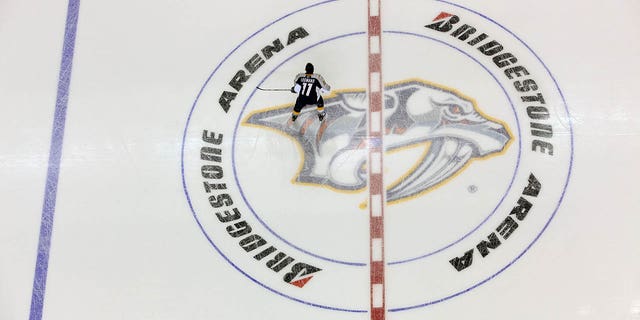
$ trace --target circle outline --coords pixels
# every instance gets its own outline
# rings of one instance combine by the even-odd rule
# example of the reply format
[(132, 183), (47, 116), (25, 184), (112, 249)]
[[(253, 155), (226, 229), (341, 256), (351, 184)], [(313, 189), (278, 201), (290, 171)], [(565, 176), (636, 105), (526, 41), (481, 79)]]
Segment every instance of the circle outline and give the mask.
[[(464, 290), (441, 299), (436, 300), (422, 304), (399, 308), (388, 309), (389, 312), (398, 312), (423, 307), (445, 301), (470, 291), (478, 287), (499, 275), (522, 257), (539, 239), (546, 230), (551, 222), (555, 217), (566, 194), (571, 178), (575, 153), (574, 134), (571, 117), (568, 105), (556, 79), (543, 61), (522, 39), (506, 28), (494, 20), (474, 10), (443, 0), (436, 0), (436, 1), (455, 6), (473, 13), (495, 24), (510, 34), (529, 50), (542, 65), (553, 82), (563, 102), (566, 115), (568, 120), (567, 125), (569, 132), (569, 140), (570, 144), (569, 161), (564, 187), (557, 204), (551, 215), (541, 230), (532, 241), (516, 258), (492, 275), (470, 287)], [(226, 56), (222, 60), (206, 80), (199, 92), (188, 115), (184, 131), (181, 152), (181, 172), (184, 192), (189, 206), (196, 222), (207, 239), (224, 259), (240, 272), (261, 286), (277, 294), (298, 302), (313, 306), (337, 311), (341, 311), (366, 313), (369, 310), (356, 310), (336, 308), (321, 305), (307, 302), (281, 293), (257, 281), (236, 266), (233, 262), (229, 260), (211, 240), (198, 220), (189, 195), (187, 190), (184, 172), (184, 152), (187, 132), (194, 109), (202, 93), (210, 80), (217, 71), (228, 58), (240, 47), (251, 38), (260, 33), (265, 29), (279, 21), (293, 14), (322, 4), (334, 2), (339, 0), (329, 0), (316, 3), (290, 13), (276, 20), (257, 31), (238, 45)]]

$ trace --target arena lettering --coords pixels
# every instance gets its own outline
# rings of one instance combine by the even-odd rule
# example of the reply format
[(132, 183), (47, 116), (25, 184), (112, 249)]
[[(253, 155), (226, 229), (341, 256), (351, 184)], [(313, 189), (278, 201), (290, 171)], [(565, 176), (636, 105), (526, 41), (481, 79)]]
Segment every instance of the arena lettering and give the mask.
[(482, 240), (473, 248), (466, 251), (462, 256), (453, 258), (449, 260), (450, 264), (459, 272), (464, 270), (472, 265), (475, 251), (479, 253), (482, 258), (487, 257), (491, 252), (491, 250), (495, 250), (500, 247), (503, 242), (509, 239), (512, 234), (516, 231), (519, 226), (518, 222), (523, 222), (532, 209), (533, 204), (530, 200), (532, 198), (537, 198), (541, 190), (542, 185), (532, 172), (528, 179), (528, 184), (523, 190), (522, 194), (515, 205), (507, 216), (495, 230), (488, 235), (486, 240)]
[[(244, 65), (244, 69), (239, 69), (228, 83), (231, 89), (223, 91), (219, 99), (219, 104), (225, 112), (228, 112), (231, 107), (231, 103), (236, 97), (239, 91), (243, 88), (243, 84), (248, 81), (252, 74), (256, 72), (265, 62), (267, 60), (274, 56), (274, 53), (278, 53), (285, 47), (280, 39), (276, 39), (272, 43), (265, 46), (257, 53), (248, 59)], [(290, 31), (287, 38), (286, 47), (294, 43), (298, 40), (307, 37), (309, 34), (302, 26)]]
[(476, 47), (479, 52), (490, 58), (494, 65), (503, 70), (504, 74), (509, 80), (513, 80), (513, 86), (520, 93), (528, 93), (520, 98), (524, 106), (530, 119), (531, 145), (531, 150), (553, 156), (554, 148), (550, 141), (553, 136), (553, 126), (548, 123), (549, 117), (549, 111), (545, 105), (545, 100), (535, 80), (529, 77), (530, 73), (524, 66), (518, 64), (518, 59), (512, 52), (506, 52), (504, 46), (499, 42), (483, 32), (479, 32), (477, 28), (468, 24), (463, 24), (459, 27), (455, 27), (461, 20), (458, 16), (442, 12), (434, 20), (431, 24), (425, 25), (426, 28), (440, 32), (446, 33), (472, 47)]
[(237, 207), (233, 207), (234, 202), (232, 196), (226, 192), (227, 188), (225, 181), (225, 172), (222, 162), (223, 150), (221, 146), (224, 138), (223, 134), (203, 130), (202, 139), (205, 144), (201, 148), (200, 157), (203, 162), (201, 169), (201, 175), (203, 179), (204, 190), (208, 195), (209, 204), (216, 210), (215, 215), (222, 224), (229, 237), (238, 239), (238, 245), (245, 253), (250, 253), (256, 261), (264, 261), (265, 266), (275, 272), (279, 273), (289, 267), (288, 271), (283, 274), (283, 281), (290, 284), (301, 288), (307, 284), (315, 274), (323, 269), (302, 262), (298, 262), (292, 257), (276, 248), (260, 235), (255, 233), (249, 222), (244, 219), (242, 213)]

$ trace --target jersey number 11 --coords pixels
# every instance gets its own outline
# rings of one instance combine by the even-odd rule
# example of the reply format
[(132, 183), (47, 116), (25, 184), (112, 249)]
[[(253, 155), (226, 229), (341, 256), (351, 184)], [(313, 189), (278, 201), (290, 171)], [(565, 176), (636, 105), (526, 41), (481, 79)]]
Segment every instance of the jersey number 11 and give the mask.
[(303, 82), (301, 93), (306, 96), (309, 96), (311, 90), (313, 86), (312, 84), (304, 83)]

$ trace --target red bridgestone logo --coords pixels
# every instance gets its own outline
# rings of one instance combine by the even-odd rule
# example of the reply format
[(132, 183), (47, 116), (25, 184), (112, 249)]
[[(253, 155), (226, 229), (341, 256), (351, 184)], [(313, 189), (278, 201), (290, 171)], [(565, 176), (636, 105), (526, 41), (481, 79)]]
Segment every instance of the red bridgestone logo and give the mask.
[(435, 21), (439, 20), (453, 16), (453, 14), (447, 13), (445, 12), (441, 12), (437, 17), (432, 20)]

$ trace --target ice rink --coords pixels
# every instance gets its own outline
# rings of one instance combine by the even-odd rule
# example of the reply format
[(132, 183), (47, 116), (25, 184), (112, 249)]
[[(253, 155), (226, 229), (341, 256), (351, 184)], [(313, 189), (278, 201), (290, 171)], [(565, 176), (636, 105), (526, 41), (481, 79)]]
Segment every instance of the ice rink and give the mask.
[[(640, 2), (629, 0), (603, 2), (423, 0), (176, 1), (0, 0), (0, 320), (140, 319), (371, 320), (487, 319), (640, 320), (640, 199), (633, 185), (640, 180), (640, 113), (636, 96), (640, 67)], [(320, 122), (314, 105), (305, 107), (295, 123), (289, 120), (297, 95), (290, 92), (295, 77), (310, 61), (331, 87), (323, 96), (326, 118)]]

